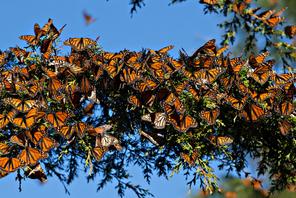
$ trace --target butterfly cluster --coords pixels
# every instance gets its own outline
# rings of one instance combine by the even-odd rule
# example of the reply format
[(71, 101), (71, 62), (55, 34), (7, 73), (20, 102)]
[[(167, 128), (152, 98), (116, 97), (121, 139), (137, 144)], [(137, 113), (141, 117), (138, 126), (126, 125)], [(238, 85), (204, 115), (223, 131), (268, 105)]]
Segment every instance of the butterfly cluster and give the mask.
[[(113, 102), (117, 108), (127, 107), (127, 112), (135, 112), (139, 115), (137, 119), (141, 135), (157, 146), (164, 145), (153, 137), (158, 133), (158, 138), (165, 142), (166, 131), (173, 131), (178, 135), (186, 132), (197, 133), (200, 126), (208, 126), (215, 129), (223, 122), (226, 112), (222, 112), (222, 108), (228, 108), (232, 114), (234, 122), (259, 122), (266, 117), (275, 116), (279, 117), (278, 122), (280, 132), (284, 135), (288, 135), (292, 127), (288, 118), (293, 114), (295, 108), (293, 102), (295, 95), (295, 73), (277, 74), (272, 68), (275, 62), (267, 59), (269, 52), (264, 52), (258, 55), (252, 55), (246, 59), (241, 57), (235, 58), (223, 54), (228, 47), (217, 48), (214, 39), (209, 41), (189, 56), (183, 49), (178, 59), (173, 58), (167, 53), (174, 47), (170, 45), (158, 50), (149, 49), (136, 52), (125, 50), (116, 53), (101, 51), (97, 49), (97, 41), (89, 38), (71, 38), (65, 41), (63, 45), (71, 47), (71, 54), (62, 56), (58, 55), (56, 41), (65, 26), (58, 30), (50, 19), (41, 29), (37, 23), (34, 28), (34, 35), (27, 35), (19, 37), (28, 43), (31, 51), (17, 47), (0, 54), (0, 84), (1, 98), (0, 127), (1, 131), (0, 154), (0, 171), (2, 177), (21, 168), (27, 177), (37, 178), (41, 181), (45, 181), (42, 168), (38, 162), (48, 157), (51, 149), (66, 144), (70, 145), (76, 142), (83, 142), (84, 151), (88, 151), (93, 159), (100, 161), (108, 150), (112, 149), (120, 151), (122, 147), (120, 141), (124, 134), (112, 134), (108, 132), (117, 120), (107, 120), (104, 125), (92, 125), (89, 119), (95, 112), (95, 108), (100, 105), (112, 106), (105, 101)], [(212, 133), (208, 138), (209, 142), (217, 147), (231, 144), (234, 140), (230, 136)], [(180, 156), (191, 165), (198, 159), (198, 150), (192, 156), (181, 152)], [(115, 100), (109, 101), (110, 96)], [(17, 64), (11, 68), (11, 64)]]
[[(49, 19), (47, 23), (41, 28), (38, 24), (34, 25), (34, 35), (28, 35), (20, 36), (20, 39), (25, 40), (31, 48), (31, 51), (17, 47), (10, 48), (9, 52), (1, 52), (0, 77), (1, 106), (0, 121), (0, 172), (2, 177), (21, 168), (24, 172), (24, 176), (34, 179), (38, 179), (42, 182), (46, 181), (46, 176), (39, 162), (48, 157), (50, 150), (64, 144), (70, 144), (77, 139), (81, 139), (87, 135), (89, 140), (93, 147), (92, 154), (93, 158), (99, 160), (109, 148), (113, 146), (117, 149), (121, 149), (119, 140), (106, 132), (113, 127), (110, 125), (104, 125), (95, 127), (82, 121), (83, 115), (88, 114), (92, 111), (94, 106), (100, 102), (96, 99), (94, 86), (90, 84), (88, 77), (82, 74), (88, 69), (81, 64), (84, 64), (82, 57), (76, 53), (84, 50), (87, 46), (96, 44), (93, 40), (84, 38), (80, 39), (69, 39), (63, 44), (75, 47), (76, 52), (69, 56), (52, 56), (55, 52), (55, 42), (61, 33), (65, 25), (59, 30), (53, 25), (52, 19)], [(86, 101), (90, 103), (86, 107), (82, 107)], [(10, 67), (10, 64), (16, 64), (17, 66)]]

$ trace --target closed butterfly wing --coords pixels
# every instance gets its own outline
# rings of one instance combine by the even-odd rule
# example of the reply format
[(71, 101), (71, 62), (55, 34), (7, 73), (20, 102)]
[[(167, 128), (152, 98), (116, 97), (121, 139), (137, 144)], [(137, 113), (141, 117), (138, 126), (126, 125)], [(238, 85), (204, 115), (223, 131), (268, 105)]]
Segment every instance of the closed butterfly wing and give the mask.
[(103, 157), (106, 152), (107, 150), (108, 152), (108, 148), (104, 147), (102, 147), (98, 146), (100, 147), (96, 147), (92, 150), (92, 154), (96, 160), (96, 161), (100, 161)]
[(293, 26), (286, 26), (284, 30), (285, 30), (285, 34), (290, 38), (293, 38), (296, 34), (296, 25), (291, 25)]
[(134, 106), (139, 107), (141, 106), (141, 102), (138, 98), (137, 96), (133, 95), (128, 98), (128, 102)]
[(27, 143), (27, 138), (24, 133), (20, 132), (22, 133), (17, 134), (19, 135), (14, 135), (10, 137), (10, 142), (14, 144), (16, 144), (20, 146), (25, 147), (25, 146)]
[(103, 134), (102, 138), (101, 139), (101, 145), (104, 147), (108, 147), (113, 146), (118, 150), (122, 150), (122, 148), (118, 139), (113, 136), (107, 134)]
[(89, 135), (93, 136), (97, 136), (101, 134), (104, 134), (105, 132), (110, 130), (111, 128), (112, 130), (112, 125), (106, 124), (93, 128), (89, 128), (87, 131)]
[(36, 165), (31, 167), (29, 166), (25, 169), (24, 174), (27, 177), (31, 179), (37, 179), (41, 182), (43, 183), (47, 181), (47, 177), (44, 171), (39, 163), (37, 164)]
[(221, 146), (228, 145), (232, 143), (233, 143), (233, 138), (229, 136), (210, 136), (209, 138), (212, 144), (216, 145), (217, 146)]
[(278, 124), (279, 129), (281, 134), (285, 136), (286, 135), (291, 131), (292, 127), (291, 123), (289, 121), (285, 120), (281, 121), (279, 121)]

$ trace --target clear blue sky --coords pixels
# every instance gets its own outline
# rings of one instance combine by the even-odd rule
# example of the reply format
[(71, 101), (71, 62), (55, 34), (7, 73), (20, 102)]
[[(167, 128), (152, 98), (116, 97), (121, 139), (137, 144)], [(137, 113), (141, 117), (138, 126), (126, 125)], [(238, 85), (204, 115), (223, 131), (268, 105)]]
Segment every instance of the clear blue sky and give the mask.
[[(18, 36), (25, 34), (33, 34), (33, 26), (36, 22), (42, 25), (47, 22), (49, 17), (54, 20), (54, 24), (58, 27), (67, 24), (61, 37), (64, 40), (70, 37), (89, 37), (94, 39), (98, 36), (101, 36), (99, 42), (105, 50), (114, 52), (126, 48), (132, 50), (139, 50), (144, 47), (147, 48), (158, 49), (170, 44), (176, 46), (171, 55), (177, 56), (178, 50), (184, 48), (187, 52), (191, 53), (197, 48), (210, 39), (216, 38), (219, 44), (221, 32), (216, 25), (221, 19), (214, 15), (203, 15), (202, 6), (195, 0), (189, 0), (184, 3), (168, 6), (169, 0), (155, 1), (147, 1), (145, 7), (141, 9), (131, 17), (130, 12), (129, 0), (111, 0), (107, 2), (104, 0), (57, 0), (45, 1), (29, 0), (23, 1), (17, 0), (1, 1), (0, 11), (1, 25), (0, 49), (4, 50), (17, 45), (24, 46), (24, 42), (18, 39)], [(96, 194), (96, 182), (87, 184), (84, 173), (82, 173), (69, 188), (72, 196), (65, 196), (63, 186), (54, 178), (49, 178), (47, 184), (41, 185), (35, 181), (28, 180), (23, 183), (23, 193), (18, 193), (18, 183), (14, 181), (14, 173), (0, 181), (0, 189), (2, 197), (17, 197), (30, 198), (39, 196), (43, 198), (54, 198), (65, 197), (76, 198), (84, 196), (88, 198), (101, 197), (115, 198), (118, 197), (113, 185), (109, 185), (103, 190)], [(175, 176), (168, 181), (162, 178), (153, 177), (150, 187), (145, 183), (140, 171), (136, 168), (131, 168), (131, 173), (134, 177), (132, 181), (140, 184), (150, 189), (156, 198), (168, 197), (173, 198), (185, 198), (188, 194), (188, 189), (184, 177), (180, 174)], [(92, 25), (86, 27), (82, 15), (83, 9), (87, 11), (97, 19)], [(127, 198), (134, 198), (134, 194), (127, 192)]]

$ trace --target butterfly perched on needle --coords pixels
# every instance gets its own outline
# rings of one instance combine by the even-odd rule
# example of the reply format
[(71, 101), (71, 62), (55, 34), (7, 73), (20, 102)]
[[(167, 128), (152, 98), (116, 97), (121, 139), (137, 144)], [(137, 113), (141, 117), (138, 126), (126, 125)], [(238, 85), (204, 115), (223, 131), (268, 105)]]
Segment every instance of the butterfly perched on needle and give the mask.
[(91, 16), (88, 12), (84, 10), (83, 13), (83, 17), (86, 24), (86, 25), (90, 25), (90, 24), (95, 22), (97, 20)]
[(37, 165), (31, 166), (27, 166), (24, 171), (25, 176), (31, 179), (37, 179), (41, 182), (43, 183), (47, 181), (47, 177), (44, 171), (39, 163), (35, 164)]

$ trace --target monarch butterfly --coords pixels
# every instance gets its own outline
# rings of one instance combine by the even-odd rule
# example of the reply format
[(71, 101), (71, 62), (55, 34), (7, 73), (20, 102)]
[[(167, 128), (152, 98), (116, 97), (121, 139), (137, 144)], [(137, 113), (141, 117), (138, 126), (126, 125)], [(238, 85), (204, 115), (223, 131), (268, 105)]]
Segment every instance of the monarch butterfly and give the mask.
[(210, 125), (214, 125), (216, 122), (216, 120), (220, 113), (220, 111), (217, 107), (216, 109), (205, 111), (204, 110), (200, 112), (199, 116), (204, 120)]
[(59, 127), (64, 126), (65, 122), (68, 118), (69, 117), (68, 113), (59, 111), (59, 112), (47, 114), (46, 119), (49, 123), (51, 123), (54, 128), (55, 128)]
[(88, 78), (85, 76), (83, 76), (81, 80), (80, 87), (81, 92), (85, 94), (86, 95), (87, 95), (92, 91), (92, 87), (90, 82)]
[(289, 82), (282, 86), (282, 90), (283, 90), (285, 94), (285, 98), (292, 100), (295, 98), (296, 88), (293, 82)]
[(269, 92), (261, 92), (261, 93), (254, 91), (250, 91), (250, 96), (252, 100), (258, 103), (264, 102), (266, 100), (271, 97), (272, 97), (272, 94)]
[(124, 82), (128, 84), (131, 84), (135, 82), (136, 80), (140, 78), (140, 75), (133, 70), (129, 68), (126, 68), (122, 70), (122, 74), (120, 75), (120, 79), (123, 83)]
[(263, 52), (255, 57), (254, 54), (251, 54), (249, 57), (249, 64), (250, 64), (252, 68), (256, 68), (260, 66), (265, 60), (268, 55), (270, 54), (268, 53), (270, 52), (267, 51)]
[(181, 69), (183, 65), (182, 65), (181, 61), (177, 60), (174, 60), (173, 58), (168, 57), (169, 63), (170, 64), (171, 64), (174, 69), (177, 70)]
[(281, 74), (272, 73), (271, 76), (271, 80), (277, 85), (281, 85), (286, 83), (295, 79), (296, 76), (295, 73), (291, 73)]
[(17, 117), (12, 120), (12, 123), (17, 126), (23, 129), (29, 129), (35, 124), (36, 120), (37, 116), (38, 118), (38, 113), (37, 109), (31, 109), (29, 112), (21, 117)]
[(239, 93), (242, 94), (244, 96), (248, 95), (250, 92), (249, 88), (244, 85), (243, 83), (239, 82), (236, 83)]
[(50, 26), (49, 34), (49, 38), (53, 41), (57, 39), (60, 35), (64, 28), (65, 28), (66, 24), (62, 26), (59, 30), (52, 24)]
[(252, 121), (250, 122), (256, 121), (260, 118), (266, 115), (266, 112), (260, 107), (254, 104), (250, 104), (246, 106), (245, 107), (243, 111), (242, 111), (240, 115), (245, 119), (247, 120), (245, 121)]
[(169, 79), (169, 78), (171, 74), (174, 70), (166, 64), (165, 63), (157, 62), (152, 64), (151, 63), (150, 69), (153, 71), (151, 71), (153, 76), (157, 79), (161, 81), (165, 79)]
[(75, 132), (79, 138), (82, 138), (84, 135), (87, 129), (87, 125), (82, 122), (78, 122), (80, 123), (77, 123), (71, 126), (64, 126), (59, 129), (59, 132), (64, 138), (69, 139), (74, 135)]
[(27, 145), (27, 141), (26, 137), (24, 133), (19, 133), (19, 134), (11, 136), (10, 138), (10, 142), (14, 144), (16, 144), (20, 146), (25, 147)]
[(18, 159), (20, 159), (20, 161), (27, 165), (35, 165), (42, 157), (43, 159), (43, 157), (40, 151), (34, 148), (30, 147), (24, 147), (26, 148), (22, 150), (18, 156)]
[(41, 46), (40, 51), (45, 59), (49, 59), (51, 55), (52, 47), (53, 40), (49, 39), (45, 39), (44, 41), (43, 39)]
[[(203, 46), (196, 50), (192, 56), (191, 55), (191, 59), (195, 59), (196, 58), (198, 54), (204, 54), (210, 56), (215, 56), (216, 52), (216, 47), (215, 42), (216, 40), (214, 39), (210, 39), (212, 40), (207, 41)], [(200, 0), (204, 2), (200, 2), (202, 3), (205, 3), (216, 2), (216, 0)]]
[(243, 97), (245, 98), (239, 99), (235, 98), (231, 96), (229, 96), (226, 98), (226, 102), (230, 104), (234, 109), (239, 110), (239, 111), (243, 109), (245, 105), (248, 98), (248, 96)]
[(20, 80), (25, 81), (28, 79), (29, 79), (30, 75), (29, 72), (28, 67), (25, 67), (21, 68), (18, 66), (14, 66), (12, 70), (13, 74), (15, 77), (16, 78)]
[(292, 128), (292, 126), (290, 122), (286, 120), (282, 120), (284, 121), (279, 121), (278, 124), (279, 129), (281, 134), (284, 135), (284, 136), (288, 134)]
[(96, 21), (97, 20), (93, 18), (90, 14), (85, 11), (83, 11), (83, 17), (86, 24), (86, 25), (90, 25), (92, 23)]
[(43, 29), (42, 31), (38, 23), (35, 23), (34, 26), (34, 33), (36, 37), (36, 40), (39, 40), (41, 36), (45, 36), (46, 34), (46, 33)]
[(102, 134), (111, 129), (112, 127), (112, 125), (106, 124), (104, 125), (102, 125), (98, 127), (93, 128), (89, 128), (87, 131), (89, 135), (94, 136), (98, 136), (96, 135)]
[(284, 30), (286, 35), (290, 38), (293, 38), (296, 34), (296, 25), (291, 25), (293, 26), (286, 26)]
[[(175, 111), (176, 113), (176, 109), (174, 105), (171, 105), (167, 103), (163, 102), (161, 104), (163, 108), (165, 113), (168, 115), (170, 115), (174, 113)], [(181, 111), (184, 113), (184, 112), (182, 109)], [(179, 109), (178, 112), (180, 111)], [(184, 107), (183, 109), (185, 109)]]
[(50, 31), (50, 27), (53, 23), (53, 20), (50, 18), (49, 18), (47, 23), (43, 26), (41, 30), (43, 35), (45, 35)]
[(6, 98), (2, 100), (4, 101), (3, 102), (12, 106), (17, 110), (23, 113), (25, 113), (32, 109), (36, 103), (36, 101), (34, 100), (23, 100), (16, 98)]
[(82, 138), (84, 136), (87, 129), (87, 125), (86, 124), (82, 122), (80, 122), (76, 123), (73, 127), (73, 132), (76, 133), (79, 138)]
[(196, 83), (201, 85), (202, 84), (212, 84), (224, 71), (223, 69), (219, 68), (215, 68), (213, 69), (205, 69), (199, 70), (199, 71), (195, 73), (196, 79)]
[(145, 121), (153, 123), (154, 127), (154, 128), (159, 129), (164, 129), (166, 125), (166, 114), (161, 112), (156, 112), (158, 113), (153, 113), (144, 115), (140, 118), (144, 121)]
[(148, 78), (146, 79), (142, 79), (134, 84), (134, 88), (139, 91), (142, 92), (150, 90), (153, 90), (157, 88), (158, 86), (158, 84), (154, 81)]
[(24, 171), (24, 175), (29, 178), (32, 179), (37, 179), (41, 182), (43, 183), (47, 181), (47, 177), (45, 173), (44, 172), (44, 171), (39, 163), (35, 164), (37, 165), (31, 167), (29, 166), (26, 167)]
[(31, 52), (27, 52), (27, 51), (18, 47), (14, 47), (16, 48), (10, 48), (10, 51), (15, 55), (19, 62), (20, 63), (24, 63), (24, 62), (31, 54)]
[(240, 58), (234, 58), (230, 59), (228, 57), (226, 62), (228, 63), (228, 65), (227, 63), (228, 67), (227, 69), (229, 73), (237, 75), (241, 70), (245, 64), (246, 62), (244, 61)]
[(167, 46), (162, 48), (157, 51), (157, 53), (161, 54), (165, 54), (169, 51), (173, 49), (175, 47), (173, 45), (169, 45)]
[(1, 157), (0, 158), (0, 170), (2, 170), (7, 173), (12, 172), (13, 172), (19, 168), (21, 167), (21, 163), (19, 159), (17, 158)]
[(271, 71), (262, 71), (261, 68), (263, 67), (261, 67), (257, 69), (253, 72), (249, 73), (250, 78), (251, 77), (257, 82), (262, 85), (263, 85), (267, 82), (269, 78), (271, 73), (269, 72)]
[(196, 120), (192, 117), (188, 115), (180, 115), (176, 113), (175, 113), (171, 115), (168, 115), (168, 122), (170, 122), (173, 126), (174, 128), (180, 132), (185, 132), (190, 128), (194, 128), (198, 125), (197, 124)]
[[(39, 141), (46, 135), (45, 132), (41, 131), (40, 132), (37, 128), (37, 131), (25, 131), (25, 134), (28, 139), (35, 145), (38, 145)], [(24, 148), (24, 143), (23, 146)]]
[(8, 144), (1, 142), (0, 143), (0, 156), (3, 155), (5, 155), (9, 153), (10, 152), (10, 148), (11, 148)]
[(234, 80), (235, 80), (235, 77), (233, 76), (227, 76), (229, 77), (224, 77), (219, 79), (222, 86), (225, 90), (227, 92), (232, 88)]
[(4, 114), (5, 115), (1, 114), (0, 115), (0, 129), (4, 128), (8, 123), (12, 121), (15, 116), (16, 116), (17, 112), (16, 110), (13, 110), (9, 112)]
[(294, 106), (292, 102), (288, 101), (282, 101), (281, 103), (277, 105), (275, 111), (276, 109), (276, 112), (282, 115), (287, 116), (291, 115), (291, 114), (294, 110)]
[(208, 137), (210, 138), (208, 139), (212, 142), (211, 143), (217, 146), (221, 146), (228, 145), (232, 143), (233, 143), (233, 138), (229, 136), (216, 136), (212, 135)]
[(74, 132), (74, 128), (75, 127), (66, 125), (61, 127), (58, 129), (59, 134), (61, 134), (65, 139), (69, 139), (73, 136)]
[(214, 5), (218, 5), (218, 0), (200, 0), (200, 4), (201, 3), (214, 6)]
[(19, 37), (20, 39), (25, 41), (30, 45), (34, 46), (38, 44), (39, 40), (36, 36), (32, 35), (23, 35)]
[(92, 149), (92, 154), (94, 157), (96, 161), (100, 161), (103, 157), (106, 152), (108, 151), (108, 147), (104, 147), (98, 146)]
[(164, 102), (165, 103), (169, 105), (174, 107), (176, 110), (178, 112), (182, 114), (186, 111), (185, 110), (184, 106), (181, 101), (174, 93), (170, 93)]
[(176, 85), (178, 86), (175, 86), (176, 93), (179, 95), (182, 94), (183, 91), (188, 88), (189, 84), (188, 83), (190, 82), (187, 81), (186, 81), (182, 82), (183, 83)]
[(129, 103), (137, 107), (140, 107), (141, 106), (141, 102), (138, 98), (137, 96), (133, 95), (131, 96), (129, 96), (128, 101)]
[(79, 51), (85, 50), (88, 47), (92, 45), (96, 45), (96, 42), (93, 40), (89, 38), (70, 38), (64, 42), (64, 45), (66, 45), (70, 46), (76, 50)]
[(257, 15), (253, 15), (254, 17), (262, 21), (267, 19), (276, 11), (274, 10), (267, 10)]
[(191, 155), (187, 154), (183, 152), (180, 153), (181, 158), (187, 163), (188, 163), (188, 165), (192, 167), (193, 166), (195, 165), (197, 158), (198, 160), (199, 155), (198, 151), (195, 149)]
[(114, 60), (111, 60), (108, 65), (107, 64), (104, 68), (112, 79), (116, 77), (117, 75), (121, 70), (124, 65), (123, 63), (119, 63)]
[(57, 144), (54, 139), (53, 139), (49, 137), (42, 137), (40, 141), (39, 140), (39, 145), (41, 149), (42, 152), (45, 153), (49, 151), (51, 149), (57, 146)]
[(269, 19), (263, 20), (263, 22), (271, 27), (274, 27), (279, 24), (279, 23), (284, 21), (285, 19), (284, 17), (280, 17), (280, 15), (284, 12), (286, 8), (282, 8), (280, 11), (274, 14), (272, 14), (272, 15)]
[(106, 147), (109, 148), (110, 146), (114, 146), (118, 151), (122, 150), (122, 146), (120, 145), (120, 141), (116, 138), (113, 136), (106, 134), (102, 134), (101, 141), (101, 143), (102, 147)]

